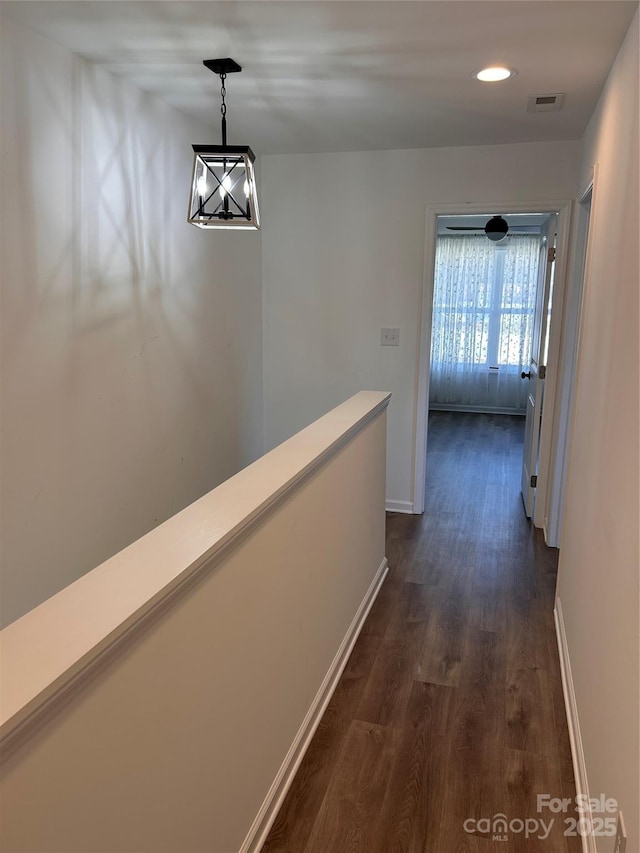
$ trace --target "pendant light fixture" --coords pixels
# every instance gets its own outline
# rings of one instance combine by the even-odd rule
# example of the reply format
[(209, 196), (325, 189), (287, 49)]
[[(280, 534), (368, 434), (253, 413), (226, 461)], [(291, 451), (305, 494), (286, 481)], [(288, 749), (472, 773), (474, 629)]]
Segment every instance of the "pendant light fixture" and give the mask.
[(233, 229), (258, 230), (260, 225), (254, 170), (255, 156), (249, 146), (227, 145), (226, 106), (226, 74), (242, 71), (241, 67), (232, 58), (204, 60), (204, 65), (221, 77), (221, 115), (222, 145), (193, 145), (194, 156), (188, 222), (204, 229)]

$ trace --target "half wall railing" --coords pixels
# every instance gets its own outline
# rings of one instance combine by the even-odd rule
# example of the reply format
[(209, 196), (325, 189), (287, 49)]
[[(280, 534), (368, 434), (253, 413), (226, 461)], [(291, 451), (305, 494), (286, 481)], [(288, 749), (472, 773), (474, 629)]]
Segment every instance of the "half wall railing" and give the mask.
[(233, 853), (259, 850), (335, 686), (387, 571), (384, 536), (387, 393), (362, 391), (2, 631), (2, 681), (0, 730), (2, 827), (0, 845), (3, 851), (143, 853)]

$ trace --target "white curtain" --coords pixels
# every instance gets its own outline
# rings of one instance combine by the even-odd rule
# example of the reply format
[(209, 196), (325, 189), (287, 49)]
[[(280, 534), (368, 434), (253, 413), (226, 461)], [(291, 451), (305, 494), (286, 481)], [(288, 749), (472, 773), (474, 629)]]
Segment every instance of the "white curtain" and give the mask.
[(431, 358), (430, 403), (434, 406), (483, 410), (525, 411), (528, 384), (519, 377), (529, 366), (540, 244), (540, 237), (533, 235), (508, 235), (504, 246), (493, 243), (484, 236), (439, 236), (437, 240)]

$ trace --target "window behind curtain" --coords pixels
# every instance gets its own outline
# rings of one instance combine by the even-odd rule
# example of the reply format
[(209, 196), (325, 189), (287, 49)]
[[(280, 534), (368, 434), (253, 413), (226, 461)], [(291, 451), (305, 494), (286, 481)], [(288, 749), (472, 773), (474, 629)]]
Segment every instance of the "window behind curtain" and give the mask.
[(534, 235), (509, 235), (504, 245), (497, 246), (482, 235), (438, 236), (436, 255), (431, 360), (430, 401), (433, 406), (487, 410), (525, 411), (527, 388), (519, 373), (529, 365), (536, 291), (540, 238)]

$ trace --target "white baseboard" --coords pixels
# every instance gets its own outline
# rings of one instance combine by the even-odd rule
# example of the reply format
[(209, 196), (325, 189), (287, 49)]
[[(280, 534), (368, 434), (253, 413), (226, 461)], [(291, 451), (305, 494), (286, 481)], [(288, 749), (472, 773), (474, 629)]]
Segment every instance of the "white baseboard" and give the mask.
[[(589, 790), (585, 759), (580, 729), (576, 698), (574, 688), (562, 609), (560, 598), (556, 597), (554, 615), (560, 662), (563, 689), (576, 788), (576, 794), (583, 796), (588, 802)], [(597, 853), (596, 838), (591, 834), (582, 836), (582, 847), (583, 853)], [(590, 811), (583, 814), (592, 822), (592, 815)]]
[(399, 501), (386, 499), (386, 512), (395, 512), (409, 514), (413, 514), (414, 510), (413, 503), (408, 501)]
[(238, 853), (259, 853), (265, 841), (322, 717), (333, 694), (369, 612), (375, 600), (388, 571), (388, 562), (386, 556), (379, 567), (374, 578), (363, 599), (299, 730), (249, 831)]

